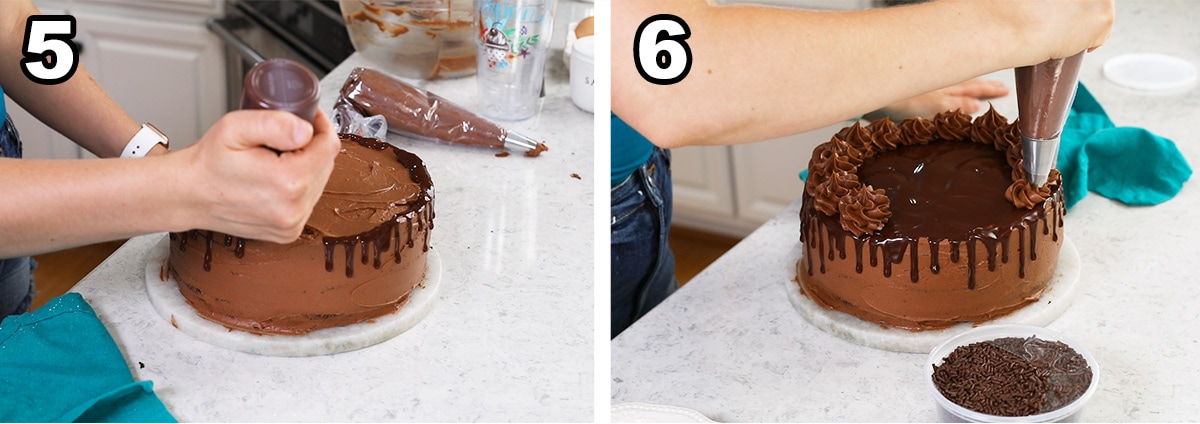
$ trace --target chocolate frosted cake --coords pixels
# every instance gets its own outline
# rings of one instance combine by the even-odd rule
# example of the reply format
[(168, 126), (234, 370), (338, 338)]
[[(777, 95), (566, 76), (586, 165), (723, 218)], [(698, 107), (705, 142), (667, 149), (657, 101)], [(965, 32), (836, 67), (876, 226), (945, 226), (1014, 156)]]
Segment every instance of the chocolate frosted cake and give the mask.
[(186, 300), (202, 316), (233, 328), (262, 333), (303, 334), (319, 329), (352, 324), (394, 312), (407, 302), (410, 292), (424, 280), (430, 233), (434, 219), (432, 182), (423, 162), (415, 155), (379, 140), (342, 134), (342, 150), (335, 160), (333, 172), (299, 239), (291, 244), (279, 244), (240, 238), (211, 231), (197, 230), (170, 234), (169, 268)]
[(1007, 314), (1037, 300), (1054, 276), (1062, 235), (1064, 209), (1061, 190), (1061, 175), (1054, 170), (1046, 187), (1033, 187), (1026, 179), (1022, 165), (1019, 128), (992, 110), (972, 122), (968, 115), (957, 112), (941, 113), (932, 120), (907, 119), (898, 126), (885, 118), (866, 127), (856, 124), (843, 130), (814, 150), (800, 214), (803, 255), (796, 267), (801, 292), (823, 307), (839, 310), (881, 325), (917, 330), (945, 328), (961, 322), (981, 322)]

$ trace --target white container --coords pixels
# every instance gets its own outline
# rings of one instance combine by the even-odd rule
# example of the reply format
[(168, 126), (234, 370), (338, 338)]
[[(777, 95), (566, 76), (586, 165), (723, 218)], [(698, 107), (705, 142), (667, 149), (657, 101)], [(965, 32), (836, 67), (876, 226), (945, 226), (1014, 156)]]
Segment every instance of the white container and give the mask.
[[(1011, 324), (1002, 325), (985, 325), (957, 335), (947, 340), (933, 349), (926, 364), (924, 379), (938, 406), (940, 420), (944, 422), (984, 422), (999, 423), (1022, 422), (1076, 422), (1083, 407), (1096, 391), (1099, 379), (1099, 367), (1093, 355), (1081, 344), (1057, 332), (1041, 327)], [(990, 415), (965, 408), (949, 400), (938, 390), (933, 381), (934, 366), (942, 363), (943, 359), (959, 347), (979, 342), (1009, 337), (1027, 338), (1032, 336), (1049, 341), (1060, 341), (1072, 348), (1085, 359), (1092, 373), (1090, 385), (1079, 398), (1056, 410), (1034, 415), (1017, 417)]]
[(588, 112), (594, 112), (594, 90), (595, 76), (594, 69), (594, 36), (588, 36), (576, 40), (573, 44), (569, 74), (572, 101), (578, 107)]

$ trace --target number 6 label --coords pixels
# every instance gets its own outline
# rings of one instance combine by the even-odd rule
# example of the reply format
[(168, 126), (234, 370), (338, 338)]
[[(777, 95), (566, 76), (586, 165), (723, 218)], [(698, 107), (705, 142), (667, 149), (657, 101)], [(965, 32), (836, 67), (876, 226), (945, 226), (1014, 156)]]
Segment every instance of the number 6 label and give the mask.
[(691, 34), (690, 29), (682, 19), (676, 16), (667, 14), (659, 14), (650, 17), (641, 23), (636, 32), (633, 49), (635, 65), (640, 75), (649, 82), (660, 85), (670, 85), (683, 80), (690, 71), (692, 64), (692, 56), (691, 49), (685, 41)]
[(45, 85), (54, 85), (67, 81), (77, 70), (79, 57), (76, 47), (70, 40), (76, 36), (76, 22), (74, 16), (42, 16), (30, 16), (27, 21), (22, 49), (24, 57), (21, 61), (21, 70), (31, 81)]

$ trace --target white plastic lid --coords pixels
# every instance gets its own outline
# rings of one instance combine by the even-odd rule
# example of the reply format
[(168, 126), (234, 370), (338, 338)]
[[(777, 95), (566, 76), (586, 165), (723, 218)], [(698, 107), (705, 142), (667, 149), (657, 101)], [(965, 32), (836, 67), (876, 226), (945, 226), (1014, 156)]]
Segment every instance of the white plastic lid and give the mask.
[(611, 407), (610, 421), (614, 423), (686, 423), (690, 422), (705, 423), (715, 422), (697, 411), (683, 407), (635, 402), (616, 404)]
[(580, 60), (590, 64), (594, 62), (594, 35), (576, 39), (573, 45), (572, 55)]
[(1109, 80), (1117, 84), (1128, 88), (1151, 91), (1184, 90), (1191, 88), (1197, 81), (1197, 69), (1192, 63), (1178, 57), (1156, 53), (1135, 53), (1117, 56), (1105, 62), (1103, 66), (1103, 74)]

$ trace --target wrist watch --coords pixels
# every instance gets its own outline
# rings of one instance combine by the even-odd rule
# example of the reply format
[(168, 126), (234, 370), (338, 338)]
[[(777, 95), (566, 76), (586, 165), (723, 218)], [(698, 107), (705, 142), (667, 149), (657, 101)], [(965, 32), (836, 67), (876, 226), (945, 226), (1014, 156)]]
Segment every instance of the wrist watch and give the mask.
[(144, 123), (141, 128), (133, 137), (125, 147), (121, 155), (122, 158), (130, 158), (143, 157), (156, 145), (161, 144), (165, 147), (169, 147), (169, 140), (165, 135), (150, 123)]

